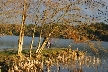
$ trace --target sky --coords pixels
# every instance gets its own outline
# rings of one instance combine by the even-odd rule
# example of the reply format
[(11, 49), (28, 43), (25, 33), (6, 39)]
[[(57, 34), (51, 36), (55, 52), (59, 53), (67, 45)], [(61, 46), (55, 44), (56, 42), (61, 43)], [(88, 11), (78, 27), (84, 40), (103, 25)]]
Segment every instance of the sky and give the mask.
[(106, 22), (104, 23), (108, 24), (108, 0), (93, 0), (96, 1), (101, 1), (101, 2), (100, 6), (95, 6), (94, 9), (85, 9), (88, 8), (84, 5), (83, 4), (82, 8), (85, 12), (88, 16), (89, 15), (95, 19), (91, 19), (93, 22), (93, 20), (96, 21), (97, 20), (99, 22)]
[[(81, 5), (81, 8), (82, 8), (84, 14), (86, 14), (91, 17), (91, 20), (90, 20), (91, 22), (104, 22), (105, 23), (108, 24), (108, 0), (92, 0), (92, 1), (94, 1), (95, 4), (92, 3), (95, 6), (94, 7), (91, 5), (91, 8), (88, 8), (86, 5)], [(72, 1), (75, 1), (75, 0), (72, 0)], [(99, 5), (97, 3), (99, 2)], [(92, 9), (92, 6), (94, 9)], [(42, 7), (44, 9), (44, 7)], [(91, 0), (88, 0), (91, 1)], [(62, 1), (62, 0), (61, 0)], [(97, 5), (96, 5), (97, 4)]]
[[(90, 8), (89, 8), (85, 5), (81, 5), (81, 7), (83, 11), (84, 14), (86, 15), (86, 14), (91, 17), (91, 22), (97, 22), (95, 21), (100, 22), (106, 22), (104, 23), (108, 24), (108, 0), (92, 0), (93, 1), (97, 2), (95, 1), (100, 2), (100, 6), (94, 5), (94, 9)], [(8, 18), (7, 21), (12, 20), (11, 23), (14, 22), (16, 22), (21, 21), (21, 17), (23, 16), (19, 15), (18, 17), (14, 18)], [(35, 23), (31, 21), (33, 20), (32, 19), (27, 18), (26, 23), (28, 24)], [(6, 21), (4, 18), (3, 20), (1, 15), (0, 20), (0, 21), (4, 21), (2, 20)], [(43, 5), (42, 9), (46, 8), (44, 6)], [(36, 1), (38, 0), (34, 0)], [(89, 1), (91, 0), (89, 0), (87, 0)], [(49, 0), (47, 0), (47, 1), (48, 1)], [(62, 1), (63, 0), (61, 0), (61, 1)], [(74, 0), (72, 0), (72, 1), (73, 1)]]

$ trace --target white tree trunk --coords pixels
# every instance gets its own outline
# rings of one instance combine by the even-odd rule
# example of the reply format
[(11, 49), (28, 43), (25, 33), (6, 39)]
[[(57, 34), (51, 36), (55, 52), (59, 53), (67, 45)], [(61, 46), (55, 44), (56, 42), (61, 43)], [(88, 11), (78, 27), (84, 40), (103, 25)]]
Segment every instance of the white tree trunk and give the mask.
[(39, 50), (41, 46), (41, 40), (42, 30), (41, 30), (39, 38), (38, 46), (36, 52), (36, 54)]
[(26, 0), (24, 0), (23, 11), (22, 17), (22, 21), (21, 25), (19, 38), (18, 43), (18, 55), (21, 56), (22, 48), (24, 36), (24, 28), (26, 17)]
[(34, 40), (34, 39), (35, 27), (33, 30), (32, 41), (31, 39), (30, 51), (30, 59), (31, 57), (31, 52)]
[(50, 32), (48, 36), (43, 43), (41, 47), (37, 50), (36, 49), (36, 53), (41, 53), (42, 51), (45, 47), (47, 42), (48, 42), (49, 38), (54, 31), (59, 27), (57, 25), (51, 33)]

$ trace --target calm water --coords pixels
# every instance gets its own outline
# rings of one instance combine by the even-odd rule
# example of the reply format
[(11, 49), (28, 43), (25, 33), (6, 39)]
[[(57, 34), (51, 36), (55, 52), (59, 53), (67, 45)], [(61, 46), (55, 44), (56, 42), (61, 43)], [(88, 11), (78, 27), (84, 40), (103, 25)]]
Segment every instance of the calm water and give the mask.
[[(103, 63), (102, 61), (102, 65), (99, 65), (96, 67), (91, 66), (91, 67), (84, 66), (82, 67), (80, 72), (82, 71), (83, 72), (108, 72), (108, 62), (106, 57), (106, 59), (102, 57), (106, 56), (107, 58), (108, 53), (105, 53), (104, 50), (105, 49), (106, 50), (108, 50), (108, 42), (101, 42), (101, 43), (94, 41), (92, 41), (96, 48), (99, 44), (99, 48), (101, 45), (101, 48), (103, 48), (103, 50), (101, 50), (101, 54), (102, 54), (100, 58), (101, 60), (102, 58)], [(69, 47), (69, 44), (73, 50), (74, 49), (79, 48), (81, 50), (89, 51), (87, 52), (92, 54), (91, 50), (89, 50), (88, 45), (84, 43), (74, 43), (73, 40), (69, 39), (63, 39), (51, 38), (52, 47), (56, 47), (55, 48), (59, 47), (63, 47), (64, 48)], [(5, 37), (1, 37), (0, 40), (0, 49), (3, 50), (1, 49), (12, 48), (17, 48), (18, 42), (18, 36), (3, 36)], [(24, 40), (23, 48), (29, 48), (30, 44), (32, 38), (30, 37), (26, 37), (25, 35)], [(60, 72), (75, 72), (70, 70), (73, 70), (70, 68), (71, 69), (65, 68), (63, 69), (61, 69)], [(33, 46), (37, 46), (39, 38), (37, 37), (35, 37)], [(53, 68), (56, 69), (54, 67), (56, 66), (52, 67), (53, 70)], [(43, 37), (42, 40), (43, 42)], [(74, 71), (74, 68), (73, 69)]]
[[(84, 43), (74, 43), (73, 40), (69, 39), (63, 39), (51, 38), (52, 47), (61, 47), (65, 48), (69, 46), (70, 44), (72, 48), (79, 48), (80, 49), (85, 48), (86, 44)], [(18, 42), (18, 38), (20, 37), (16, 36), (3, 36), (5, 37), (1, 37), (0, 40), (0, 49), (5, 48), (17, 48)], [(24, 38), (24, 42), (23, 46), (24, 48), (28, 48), (30, 45), (31, 39), (33, 38), (25, 36)], [(100, 45), (104, 48), (108, 49), (108, 42), (103, 42), (99, 43), (99, 45)], [(37, 37), (34, 38), (34, 42), (33, 46), (37, 46), (39, 38)], [(92, 40), (93, 43), (98, 44), (98, 43), (99, 42), (93, 41)], [(43, 37), (41, 41), (42, 43), (43, 39)]]

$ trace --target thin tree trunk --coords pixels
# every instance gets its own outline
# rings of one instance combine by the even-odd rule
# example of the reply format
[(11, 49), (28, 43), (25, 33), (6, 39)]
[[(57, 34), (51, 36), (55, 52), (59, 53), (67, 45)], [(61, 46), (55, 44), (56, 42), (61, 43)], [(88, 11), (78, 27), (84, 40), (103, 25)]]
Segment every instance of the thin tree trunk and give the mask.
[(39, 38), (38, 46), (36, 52), (36, 54), (39, 50), (41, 46), (41, 40), (42, 30), (41, 30)]
[(31, 42), (30, 49), (30, 59), (31, 57), (31, 52), (34, 40), (34, 38), (35, 28), (34, 26), (33, 33)]
[(18, 43), (18, 55), (21, 56), (22, 48), (24, 35), (24, 28), (26, 17), (26, 0), (24, 0), (23, 11), (22, 17), (22, 21), (21, 25), (19, 38)]

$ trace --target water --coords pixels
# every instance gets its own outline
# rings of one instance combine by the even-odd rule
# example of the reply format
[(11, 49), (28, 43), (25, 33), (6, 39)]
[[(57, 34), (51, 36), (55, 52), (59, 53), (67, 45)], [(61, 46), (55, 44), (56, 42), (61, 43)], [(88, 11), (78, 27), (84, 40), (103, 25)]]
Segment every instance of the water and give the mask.
[[(86, 44), (84, 43), (74, 43), (72, 39), (63, 39), (51, 38), (52, 47), (60, 47), (64, 48), (69, 47), (69, 45), (73, 48), (81, 48), (79, 49), (84, 48), (85, 48)], [(17, 48), (18, 42), (18, 38), (20, 37), (16, 36), (3, 36), (5, 37), (1, 37), (0, 40), (0, 49), (7, 48)], [(27, 46), (27, 49), (30, 45), (31, 39), (33, 38), (25, 36), (24, 38), (24, 42), (23, 47), (26, 48)], [(100, 45), (104, 48), (108, 49), (108, 42), (101, 42)], [(37, 46), (38, 45), (39, 37), (35, 37), (34, 39), (34, 43), (33, 46)], [(96, 41), (91, 41), (94, 43), (99, 43)], [(41, 41), (42, 43), (43, 39), (43, 37)]]
[[(0, 47), (1, 49), (6, 48), (17, 48), (18, 42), (18, 38), (20, 37), (16, 36), (3, 36), (5, 37), (1, 37), (0, 40)], [(52, 47), (61, 47), (65, 48), (69, 46), (69, 44), (71, 44), (73, 40), (67, 39), (63, 39), (51, 38)], [(25, 36), (24, 38), (24, 42), (23, 46), (24, 48), (28, 48), (30, 45), (31, 39), (33, 38)], [(39, 37), (35, 37), (34, 39), (34, 43), (33, 46), (37, 46), (38, 45)], [(43, 37), (41, 41), (42, 43), (43, 39)]]
[[(78, 70), (76, 71), (78, 72), (79, 69), (80, 71), (81, 72), (108, 72), (108, 59), (107, 61), (108, 58), (104, 58), (102, 58), (106, 56), (107, 57), (108, 53), (105, 53), (104, 50), (107, 50), (108, 50), (108, 42), (100, 42), (100, 43), (96, 41), (92, 41), (94, 45), (97, 45), (95, 47), (101, 46), (101, 47), (103, 50), (101, 50), (102, 54), (100, 58), (102, 62), (101, 61), (102, 64), (97, 65), (99, 66), (92, 67), (94, 66), (87, 67), (87, 65), (85, 65), (81, 68), (80, 69), (76, 67), (66, 68), (68, 67), (63, 68), (61, 64), (60, 66), (60, 72), (74, 72), (74, 70)], [(68, 46), (70, 45), (72, 49), (80, 48), (78, 49), (83, 50), (85, 49), (85, 51), (89, 51), (87, 52), (91, 54), (92, 53), (90, 49), (89, 49), (87, 44), (83, 43), (74, 43), (73, 40), (69, 39), (63, 39), (51, 38), (52, 47), (59, 48), (59, 47), (64, 48), (70, 47)], [(18, 42), (18, 38), (20, 37), (16, 36), (3, 36), (5, 37), (1, 37), (0, 40), (0, 47), (1, 51), (3, 49), (9, 48), (13, 48), (17, 49)], [(23, 49), (24, 48), (29, 48), (30, 44), (32, 38), (30, 37), (25, 36), (24, 39)], [(33, 46), (37, 46), (38, 44), (38, 42), (39, 38), (37, 37), (34, 38), (34, 42)], [(56, 72), (56, 69), (54, 65), (52, 68), (53, 69), (55, 69), (55, 72)], [(43, 39), (43, 37), (41, 41), (42, 43)]]

